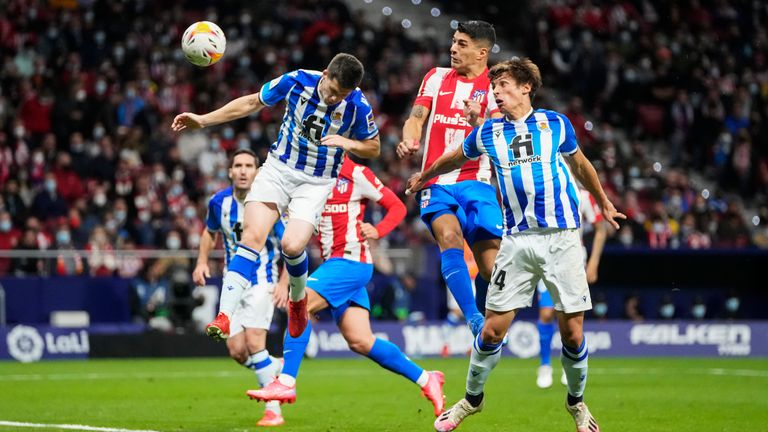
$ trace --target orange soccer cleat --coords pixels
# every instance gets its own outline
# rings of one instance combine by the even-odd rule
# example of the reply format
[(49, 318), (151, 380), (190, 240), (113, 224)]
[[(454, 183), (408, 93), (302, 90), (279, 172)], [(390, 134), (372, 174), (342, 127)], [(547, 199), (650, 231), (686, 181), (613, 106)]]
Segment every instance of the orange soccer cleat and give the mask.
[(430, 400), (434, 407), (434, 412), (435, 416), (439, 416), (443, 412), (445, 401), (445, 397), (443, 393), (444, 375), (441, 371), (432, 371), (427, 373), (430, 375), (427, 383), (422, 389), (422, 394), (429, 400)]
[(213, 321), (206, 326), (206, 334), (211, 337), (215, 340), (220, 341), (226, 340), (228, 338), (230, 329), (230, 320), (228, 316), (222, 312), (220, 312)]

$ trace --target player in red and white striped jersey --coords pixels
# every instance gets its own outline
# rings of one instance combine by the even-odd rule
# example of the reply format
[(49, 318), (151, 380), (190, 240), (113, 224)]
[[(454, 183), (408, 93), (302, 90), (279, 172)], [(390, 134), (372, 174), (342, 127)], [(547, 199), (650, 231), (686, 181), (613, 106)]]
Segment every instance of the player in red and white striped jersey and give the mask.
[[(407, 358), (398, 347), (390, 342), (374, 337), (370, 324), (370, 303), (366, 288), (373, 272), (373, 267), (368, 239), (378, 239), (389, 233), (406, 215), (406, 207), (389, 188), (385, 187), (370, 169), (347, 158), (344, 162), (333, 191), (326, 204), (318, 227), (324, 261), (307, 279), (308, 311), (313, 314), (330, 307), (331, 312), (351, 350), (368, 357), (386, 369), (399, 374), (420, 386), (423, 394), (432, 402), (436, 416), (442, 412), (444, 403), (442, 389), (444, 378), (443, 373), (426, 371)], [(292, 402), (296, 400), (296, 378), (309, 338), (311, 327), (310, 323), (306, 329), (297, 339), (286, 333), (284, 348), (284, 364), (282, 373), (276, 380), (261, 390), (250, 390), (246, 393), (254, 400)], [(386, 208), (386, 216), (375, 226), (362, 221), (366, 201), (374, 201)]]
[[(386, 187), (382, 183), (369, 168), (347, 159), (342, 166), (336, 185), (327, 201), (318, 227), (323, 259), (340, 258), (366, 263), (373, 263), (367, 239), (369, 238), (378, 239), (388, 234), (405, 217), (405, 207), (393, 191)], [(363, 221), (366, 201), (377, 202), (387, 210), (386, 216), (375, 226)]]
[[(441, 250), (441, 272), (451, 293), (456, 300), (474, 335), (482, 328), (484, 318), (476, 305), (468, 270), (463, 258), (464, 240), (468, 243), (478, 264), (480, 275), (475, 281), (479, 294), (486, 291), (498, 250), (503, 227), (501, 210), (496, 198), (495, 188), (490, 185), (491, 171), (488, 157), (484, 155), (476, 160), (470, 160), (458, 169), (429, 181), (419, 193), (421, 219), (431, 230)], [(399, 157), (413, 155), (418, 150), (425, 124), (422, 172), (431, 166), (439, 157), (460, 147), (473, 128), (489, 117), (500, 117), (488, 76), (487, 58), (495, 42), (495, 31), (492, 25), (483, 21), (467, 21), (459, 24), (453, 36), (450, 68), (434, 68), (424, 77), (411, 113), (403, 128), (403, 139), (396, 149)]]

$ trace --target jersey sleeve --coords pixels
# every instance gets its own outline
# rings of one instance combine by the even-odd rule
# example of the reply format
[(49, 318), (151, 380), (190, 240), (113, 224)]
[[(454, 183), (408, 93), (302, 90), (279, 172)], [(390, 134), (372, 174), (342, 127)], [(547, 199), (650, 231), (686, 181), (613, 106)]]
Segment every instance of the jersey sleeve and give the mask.
[(480, 157), (482, 153), (479, 148), (478, 141), (481, 135), (480, 132), (486, 123), (485, 123), (479, 127), (474, 128), (466, 138), (462, 147), (462, 150), (465, 157), (471, 160), (474, 160)]
[(359, 191), (361, 198), (370, 200), (377, 202), (382, 198), (384, 186), (380, 179), (367, 167), (363, 166), (356, 166), (353, 172), (353, 180), (356, 190)]
[(561, 114), (557, 114), (559, 118), (563, 124), (563, 136), (562, 141), (559, 147), (559, 152), (569, 155), (573, 154), (578, 150), (578, 146), (576, 138), (575, 131), (569, 119), (565, 116)]
[(361, 92), (359, 101), (356, 104), (356, 110), (351, 131), (350, 138), (358, 140), (364, 140), (372, 138), (379, 134), (379, 131), (375, 121), (372, 108)]
[(433, 99), (439, 90), (440, 81), (437, 72), (437, 68), (432, 68), (425, 76), (422, 82), (413, 105), (419, 105), (431, 109)]
[(210, 232), (215, 232), (220, 231), (221, 227), (220, 220), (221, 222), (220, 211), (221, 207), (216, 202), (215, 195), (209, 200), (206, 219), (206, 227)]
[(298, 83), (297, 79), (298, 71), (294, 71), (282, 75), (264, 84), (259, 93), (259, 97), (262, 103), (266, 106), (271, 106), (276, 104), (287, 97), (294, 85)]

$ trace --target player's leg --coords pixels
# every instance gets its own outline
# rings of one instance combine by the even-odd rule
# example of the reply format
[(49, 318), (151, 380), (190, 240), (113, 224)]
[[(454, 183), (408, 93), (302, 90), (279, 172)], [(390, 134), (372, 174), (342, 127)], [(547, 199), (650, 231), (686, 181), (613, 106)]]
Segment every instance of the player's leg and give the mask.
[(574, 419), (578, 432), (592, 432), (599, 431), (599, 427), (583, 401), (588, 375), (588, 360), (589, 356), (587, 342), (583, 332), (584, 311), (591, 309), (591, 301), (583, 261), (583, 251), (578, 230), (563, 230), (547, 235), (548, 239), (540, 242), (541, 256), (549, 255), (544, 265), (543, 280), (552, 297), (562, 340), (561, 362), (566, 375), (568, 392), (566, 406), (568, 411)]
[(530, 307), (538, 278), (538, 269), (535, 262), (531, 261), (528, 252), (528, 240), (522, 236), (504, 237), (501, 243), (494, 270), (491, 276), (492, 283), (489, 287), (486, 305), (486, 321), (482, 331), (474, 340), (467, 377), (466, 396), (444, 413), (433, 423), (437, 431), (453, 431), (467, 416), (481, 411), (483, 406), (485, 384), (491, 372), (501, 358), (502, 343), (516, 310), (525, 307)]
[(555, 329), (554, 316), (554, 304), (551, 296), (541, 280), (537, 286), (538, 296), (539, 319), (537, 324), (539, 336), (540, 348), (540, 365), (537, 371), (537, 379), (536, 383), (539, 388), (551, 388), (553, 371), (551, 363), (551, 344)]
[(290, 217), (281, 241), (281, 245), (289, 276), (290, 289), (289, 294), (288, 317), (288, 331), (291, 336), (298, 337), (303, 333), (308, 324), (307, 301), (305, 291), (308, 269), (308, 257), (305, 250), (317, 227), (326, 201), (335, 184), (335, 179), (322, 179), (309, 177), (300, 179), (292, 190), (288, 210)]
[(266, 238), (280, 215), (276, 204), (254, 201), (246, 202), (245, 208), (243, 232), (236, 253), (228, 265), (227, 271), (223, 279), (220, 300), (219, 313), (216, 319), (206, 327), (206, 332), (214, 338), (221, 339), (228, 337), (230, 319), (239, 301), (248, 287), (255, 267), (260, 264), (259, 252), (264, 246)]
[[(304, 330), (297, 338), (286, 332), (283, 349), (283, 357), (284, 361), (280, 375), (267, 386), (259, 390), (248, 390), (247, 395), (253, 399), (266, 402), (273, 401), (292, 403), (296, 401), (296, 381), (299, 369), (309, 342), (312, 326), (308, 324)], [(316, 313), (328, 307), (327, 301), (311, 288), (306, 288), (308, 313)]]
[(443, 373), (438, 371), (428, 372), (409, 359), (394, 343), (374, 337), (370, 324), (370, 315), (367, 304), (359, 305), (356, 300), (364, 296), (367, 302), (367, 294), (364, 287), (354, 301), (334, 310), (334, 316), (341, 316), (337, 321), (340, 330), (352, 351), (368, 357), (384, 368), (400, 375), (417, 384), (422, 390), (422, 394), (432, 402), (436, 416), (442, 412), (444, 404), (444, 397), (442, 390), (444, 379)]
[[(430, 214), (423, 214), (422, 218), (429, 221), (432, 232), (441, 251), (441, 272), (447, 286), (460, 308), (472, 331), (473, 335), (477, 334), (482, 326), (483, 318), (476, 305), (470, 275), (464, 257), (464, 240), (460, 218), (453, 212), (461, 209), (454, 206), (452, 210), (447, 207)], [(442, 197), (448, 200), (453, 199), (445, 191), (433, 185), (432, 201)], [(437, 207), (440, 203), (434, 203), (433, 206)]]
[(470, 247), (477, 263), (479, 272), (475, 280), (475, 293), (477, 308), (483, 312), (485, 311), (485, 301), (492, 271), (499, 248), (500, 244), (500, 238), (486, 238), (488, 239), (476, 240), (471, 243)]

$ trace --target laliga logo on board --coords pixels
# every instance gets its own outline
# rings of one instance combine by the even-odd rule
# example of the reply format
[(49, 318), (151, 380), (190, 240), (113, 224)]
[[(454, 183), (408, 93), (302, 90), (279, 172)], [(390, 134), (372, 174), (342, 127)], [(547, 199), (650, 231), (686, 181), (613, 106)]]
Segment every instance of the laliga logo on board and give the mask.
[(6, 339), (9, 354), (15, 359), (23, 363), (35, 362), (41, 359), (44, 351), (44, 342), (38, 331), (33, 327), (18, 325), (7, 334)]
[(18, 325), (9, 332), (6, 337), (6, 341), (9, 355), (19, 361), (25, 363), (39, 361), (45, 353), (53, 355), (62, 354), (89, 354), (89, 344), (88, 333), (84, 330), (56, 335), (51, 332), (45, 332), (42, 336), (36, 328), (22, 325)]

